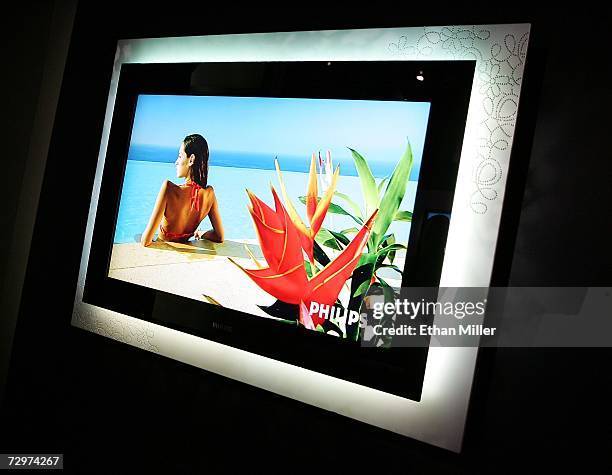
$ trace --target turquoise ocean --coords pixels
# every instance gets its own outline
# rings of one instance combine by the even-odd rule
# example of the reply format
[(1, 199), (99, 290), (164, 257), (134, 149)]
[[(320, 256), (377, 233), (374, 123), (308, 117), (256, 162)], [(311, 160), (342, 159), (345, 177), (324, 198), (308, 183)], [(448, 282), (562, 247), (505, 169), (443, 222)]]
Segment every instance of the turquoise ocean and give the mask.
[[(280, 193), (280, 188), (274, 166), (274, 156), (236, 152), (212, 152), (209, 164), (209, 183), (215, 190), (227, 239), (256, 239), (253, 223), (247, 208), (249, 201), (245, 189), (249, 189), (273, 208), (273, 201), (270, 184)], [(177, 156), (177, 149), (150, 146), (132, 145), (128, 157), (114, 239), (115, 243), (136, 242), (148, 223), (161, 184), (167, 179), (180, 185), (184, 180), (176, 178), (174, 162)], [(305, 206), (297, 198), (306, 194), (310, 157), (278, 156), (288, 194), (306, 224)], [(351, 157), (333, 158), (335, 164), (340, 163), (340, 175), (336, 190), (349, 196), (364, 209), (360, 183)], [(328, 213), (322, 227), (335, 231), (360, 226), (348, 216)], [(413, 211), (419, 167), (417, 162), (413, 169), (400, 210)], [(378, 183), (393, 172), (394, 163), (383, 163), (367, 160)], [(410, 222), (394, 222), (389, 231), (395, 233), (397, 242), (407, 244), (410, 229)], [(342, 199), (335, 197), (332, 201), (350, 212), (350, 208)], [(210, 229), (210, 223), (207, 217), (200, 225), (199, 229)]]

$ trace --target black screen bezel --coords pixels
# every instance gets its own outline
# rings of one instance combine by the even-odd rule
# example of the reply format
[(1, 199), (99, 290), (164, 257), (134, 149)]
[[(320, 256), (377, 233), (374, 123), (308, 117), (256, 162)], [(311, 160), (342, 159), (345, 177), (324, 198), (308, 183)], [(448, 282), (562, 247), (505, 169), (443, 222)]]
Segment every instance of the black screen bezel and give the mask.
[[(234, 347), (418, 401), (420, 398), (428, 348), (399, 348), (385, 349), (363, 348), (356, 344), (267, 319), (107, 277), (137, 98), (140, 94), (278, 97), (425, 101), (431, 105), (402, 285), (435, 286), (439, 283), (444, 248), (433, 254), (421, 240), (427, 215), (432, 211), (450, 214), (474, 72), (475, 61), (351, 61), (344, 62), (175, 63), (153, 64), (124, 64), (121, 68), (104, 167), (83, 296), (84, 302), (148, 321)], [(425, 81), (415, 79), (421, 72)]]

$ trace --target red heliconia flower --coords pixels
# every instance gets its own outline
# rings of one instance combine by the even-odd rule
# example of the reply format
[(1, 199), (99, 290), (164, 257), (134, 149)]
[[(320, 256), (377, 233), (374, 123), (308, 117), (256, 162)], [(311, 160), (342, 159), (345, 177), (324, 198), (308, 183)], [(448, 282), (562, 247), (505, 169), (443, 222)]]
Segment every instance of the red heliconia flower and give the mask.
[(268, 266), (264, 268), (258, 265), (259, 269), (249, 270), (245, 269), (230, 258), (232, 262), (242, 269), (252, 280), (268, 293), (284, 302), (292, 304), (299, 304), (299, 297), (307, 284), (308, 280), (304, 266), (304, 260), (300, 242), (297, 231), (293, 225), (274, 188), (272, 188), (276, 211), (272, 209), (251, 192), (246, 190), (251, 202), (249, 211), (254, 222), (261, 249)]
[(339, 173), (339, 165), (336, 169), (332, 177), (325, 193), (319, 201), (318, 196), (318, 190), (315, 155), (313, 154), (311, 160), (308, 185), (306, 197), (306, 210), (310, 226), (306, 226), (295, 209), (287, 193), (279, 166), (278, 160), (274, 160), (280, 184), (288, 215), (293, 222), (298, 232), (302, 246), (307, 255), (310, 262), (314, 264), (314, 240), (321, 227), (326, 214), (334, 194)]
[(299, 306), (300, 312), (299, 321), (308, 328), (314, 328), (325, 320), (317, 314), (312, 316), (309, 312), (311, 302), (316, 302), (321, 305), (334, 305), (344, 284), (350, 277), (360, 258), (378, 210), (376, 210), (355, 237), (337, 257), (310, 279), (306, 273), (299, 232), (273, 187), (272, 189), (275, 205), (275, 211), (247, 190), (251, 203), (249, 209), (255, 225), (259, 242), (268, 267), (263, 267), (256, 261), (258, 269), (245, 269), (230, 258), (230, 260), (246, 273), (260, 288), (281, 301)]

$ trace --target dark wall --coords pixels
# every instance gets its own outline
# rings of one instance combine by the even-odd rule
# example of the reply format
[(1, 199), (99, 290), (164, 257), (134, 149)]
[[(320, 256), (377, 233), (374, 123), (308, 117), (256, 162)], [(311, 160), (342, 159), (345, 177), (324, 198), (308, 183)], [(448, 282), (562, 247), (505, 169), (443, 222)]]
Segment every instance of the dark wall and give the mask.
[(3, 393), (8, 365), (7, 361), (15, 320), (14, 315), (8, 315), (5, 284), (16, 219), (25, 171), (30, 149), (30, 141), (38, 103), (46, 55), (46, 48), (40, 46), (48, 41), (52, 19), (53, 1), (30, 3), (9, 6), (9, 14), (3, 18), (3, 30), (7, 40), (2, 42), (2, 56), (5, 61), (0, 79), (0, 86), (3, 93), (2, 116), (0, 124), (0, 139), (3, 146), (1, 157), (3, 183), (0, 189), (0, 222), (5, 227), (0, 234), (0, 306), (3, 315), (0, 321), (0, 400)]
[[(285, 462), (318, 468), (369, 468), (394, 472), (491, 473), (516, 467), (531, 472), (535, 467), (572, 469), (598, 462), (612, 469), (612, 416), (607, 407), (612, 397), (608, 350), (501, 350), (484, 353), (467, 434), (465, 454), (457, 456), (370, 427), (69, 326), (90, 193), (113, 58), (113, 36), (196, 34), (432, 24), (460, 24), (532, 21), (534, 62), (523, 120), (529, 130), (522, 165), (513, 170), (512, 178), (520, 184), (522, 174), (527, 173), (524, 204), (506, 216), (507, 223), (518, 223), (516, 245), (506, 237), (508, 272), (498, 271), (514, 285), (611, 285), (610, 223), (612, 196), (612, 160), (609, 143), (612, 73), (610, 69), (607, 37), (612, 25), (606, 13), (525, 11), (484, 15), (423, 7), (364, 11), (352, 10), (332, 15), (312, 7), (270, 14), (260, 11), (218, 12), (202, 7), (157, 11), (128, 7), (119, 10), (81, 5), (75, 25), (36, 226), (36, 236), (54, 236), (52, 247), (47, 239), (34, 239), (16, 334), (8, 390), (0, 423), (0, 452), (54, 451), (67, 453), (66, 465), (84, 472), (111, 471), (117, 462), (136, 467), (178, 470), (218, 468), (228, 471), (246, 462), (257, 468), (286, 468)], [(34, 94), (36, 84), (23, 88)]]
[[(4, 182), (0, 190), (0, 199), (4, 206), (0, 207), (0, 220), (5, 226), (5, 232), (0, 233), (0, 249), (7, 249), (10, 244), (18, 197), (20, 192), (34, 119), (45, 62), (46, 49), (40, 46), (47, 43), (53, 7), (53, 1), (22, 3), (12, 6), (13, 11), (5, 18), (6, 24), (2, 27), (8, 41), (3, 43), (2, 49), (4, 61), (11, 67), (3, 67), (3, 72), (0, 76), (3, 93), (2, 136), (3, 149), (2, 160)], [(0, 255), (0, 269), (5, 269), (7, 254), (3, 251)], [(0, 283), (5, 275), (0, 274)]]

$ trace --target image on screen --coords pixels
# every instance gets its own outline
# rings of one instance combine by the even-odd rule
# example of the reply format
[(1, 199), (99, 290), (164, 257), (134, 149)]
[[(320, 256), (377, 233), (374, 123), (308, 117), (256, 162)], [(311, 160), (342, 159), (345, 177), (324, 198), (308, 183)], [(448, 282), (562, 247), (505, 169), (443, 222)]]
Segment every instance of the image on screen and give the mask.
[(429, 102), (172, 95), (139, 95), (136, 106), (109, 267), (108, 277), (265, 318), (278, 320), (346, 339), (356, 339), (359, 333), (359, 308), (373, 287), (385, 292), (401, 284), (430, 109)]

